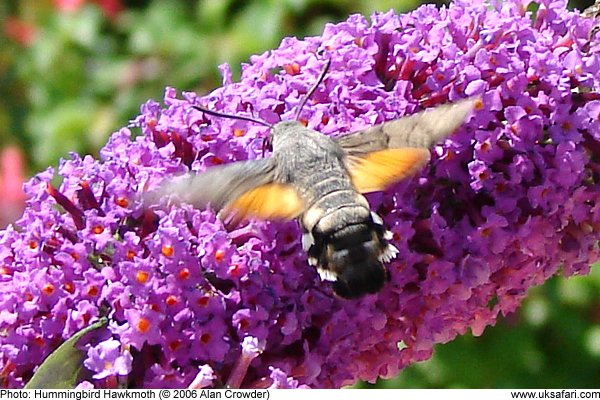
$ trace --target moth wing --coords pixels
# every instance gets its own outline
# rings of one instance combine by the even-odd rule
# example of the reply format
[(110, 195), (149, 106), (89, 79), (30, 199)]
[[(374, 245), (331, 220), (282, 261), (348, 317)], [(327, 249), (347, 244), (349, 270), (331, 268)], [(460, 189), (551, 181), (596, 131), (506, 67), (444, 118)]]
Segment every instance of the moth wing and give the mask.
[(276, 182), (274, 160), (270, 159), (242, 161), (220, 166), (213, 167), (204, 172), (197, 174), (191, 173), (165, 181), (159, 188), (149, 193), (144, 200), (146, 204), (156, 203), (161, 198), (168, 195), (176, 195), (175, 200), (191, 204), (195, 207), (202, 209), (209, 205), (222, 216), (234, 215), (237, 220), (247, 216), (251, 216), (266, 219), (293, 219), (303, 211), (303, 203), (296, 191), (291, 185)]
[(596, 18), (600, 16), (600, 1), (596, 0), (596, 2), (592, 5), (584, 10), (581, 15), (585, 17), (592, 18)]
[(443, 105), (408, 116), (381, 124), (334, 139), (349, 155), (362, 156), (368, 153), (389, 149), (402, 148), (429, 148), (455, 131), (463, 122), (468, 114), (473, 110), (478, 98), (469, 98), (456, 103)]
[(448, 104), (352, 133), (335, 139), (346, 153), (346, 165), (357, 190), (363, 193), (384, 190), (393, 184), (411, 175), (429, 161), (429, 148), (452, 133), (462, 124), (466, 117), (474, 108), (478, 98), (471, 98), (452, 104)]
[(373, 152), (367, 154), (363, 157), (349, 156), (346, 162), (351, 178), (353, 184), (358, 191), (362, 193), (366, 193), (384, 190), (393, 184), (413, 174), (429, 161), (429, 151), (421, 148), (402, 148), (400, 149), (391, 149)]
[(241, 216), (249, 215), (265, 219), (292, 219), (297, 217), (304, 209), (303, 203), (296, 191), (291, 185), (282, 184), (273, 182), (259, 186), (246, 192), (225, 207), (224, 214), (233, 214)]

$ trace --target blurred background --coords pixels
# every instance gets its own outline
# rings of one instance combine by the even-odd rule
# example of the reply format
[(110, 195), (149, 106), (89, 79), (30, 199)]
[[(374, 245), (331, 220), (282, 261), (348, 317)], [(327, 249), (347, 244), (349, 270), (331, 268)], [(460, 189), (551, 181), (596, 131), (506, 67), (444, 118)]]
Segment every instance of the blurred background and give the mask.
[[(71, 151), (95, 155), (113, 131), (124, 126), (137, 115), (140, 105), (148, 99), (161, 100), (165, 86), (204, 93), (220, 85), (219, 64), (226, 62), (232, 66), (234, 78), (239, 77), (239, 64), (248, 60), (249, 56), (276, 47), (284, 36), (320, 35), (326, 22), (340, 22), (353, 13), (369, 15), (375, 11), (409, 11), (422, 3), (416, 0), (153, 0), (1, 0), (0, 6), (0, 229), (21, 216), (24, 200), (21, 185), (27, 177), (56, 163)], [(376, 387), (425, 388), (600, 388), (600, 270), (595, 268), (591, 276), (568, 279), (554, 278), (542, 287), (534, 288), (520, 312), (502, 319), (480, 337), (463, 336), (450, 343), (438, 346), (432, 359), (409, 367), (396, 379), (378, 382)], [(592, 0), (569, 2), (571, 8), (585, 9)], [(373, 387), (361, 382), (355, 387)]]

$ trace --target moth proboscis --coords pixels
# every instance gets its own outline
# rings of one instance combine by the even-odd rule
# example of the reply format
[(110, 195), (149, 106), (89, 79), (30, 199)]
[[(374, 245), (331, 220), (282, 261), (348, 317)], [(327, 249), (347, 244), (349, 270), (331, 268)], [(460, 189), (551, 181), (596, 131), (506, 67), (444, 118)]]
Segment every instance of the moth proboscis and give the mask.
[[(385, 190), (395, 183), (417, 172), (429, 159), (431, 146), (441, 141), (458, 128), (476, 105), (477, 97), (441, 106), (335, 138), (324, 135), (295, 121), (282, 121), (273, 125), (248, 117), (241, 117), (270, 127), (269, 139), (272, 145), (272, 157), (255, 160), (241, 161), (213, 167), (202, 173), (189, 173), (184, 176), (165, 180), (159, 188), (147, 195), (147, 203), (153, 203), (163, 196), (175, 194), (177, 200), (202, 209), (209, 205), (222, 217), (235, 216), (235, 218), (252, 217), (273, 220), (287, 220), (297, 218), (303, 231), (302, 244), (308, 255), (308, 263), (314, 266), (323, 280), (332, 281), (335, 293), (345, 298), (354, 298), (379, 291), (385, 283), (387, 274), (384, 264), (395, 257), (398, 251), (391, 242), (392, 236), (386, 229), (381, 218), (372, 211), (363, 193)], [(317, 81), (306, 95), (296, 113), (296, 120), (304, 103), (324, 78), (329, 66), (328, 62)], [(239, 118), (199, 107), (193, 108), (212, 116)]]

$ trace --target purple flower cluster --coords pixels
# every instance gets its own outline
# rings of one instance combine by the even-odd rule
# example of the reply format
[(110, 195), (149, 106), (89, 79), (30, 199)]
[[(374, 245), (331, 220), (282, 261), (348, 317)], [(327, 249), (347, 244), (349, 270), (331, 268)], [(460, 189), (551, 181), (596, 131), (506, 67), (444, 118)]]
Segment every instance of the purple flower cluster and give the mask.
[[(531, 286), (538, 285), (560, 271), (563, 275), (584, 274), (598, 257), (597, 242), (600, 236), (600, 54), (585, 50), (592, 21), (566, 9), (564, 1), (541, 0), (535, 15), (527, 11), (527, 1), (484, 2), (459, 0), (444, 10), (425, 5), (408, 14), (376, 14), (370, 23), (358, 14), (339, 24), (328, 24), (321, 36), (304, 39), (286, 38), (278, 49), (253, 57), (236, 83), (225, 65), (223, 86), (204, 97), (167, 89), (163, 106), (149, 100), (133, 125), (136, 137), (127, 127), (115, 133), (101, 152), (101, 161), (73, 154), (59, 166), (60, 187), (51, 168), (26, 184), (27, 207), (20, 221), (0, 233), (0, 386), (22, 387), (47, 355), (65, 340), (103, 315), (109, 318), (108, 330), (99, 342), (88, 344), (85, 366), (90, 375), (79, 387), (223, 387), (336, 387), (397, 374), (405, 365), (431, 357), (434, 344), (447, 342), (470, 329), (477, 336), (501, 314), (515, 311)], [(266, 128), (241, 121), (206, 116), (190, 107), (196, 104), (227, 113), (254, 115), (272, 123), (291, 118), (299, 101), (316, 79), (326, 58), (332, 59), (330, 72), (300, 116), (308, 126), (328, 135), (339, 135), (443, 103), (477, 95), (481, 98), (473, 115), (457, 133), (435, 148), (431, 163), (418, 176), (395, 186), (393, 190), (369, 196), (372, 206), (391, 230), (400, 255), (388, 265), (390, 280), (380, 293), (351, 301), (338, 298), (307, 262), (296, 223), (249, 221), (235, 227), (224, 226), (211, 211), (173, 205), (167, 198), (149, 208), (142, 207), (140, 196), (176, 173), (199, 171), (223, 163), (261, 157)]]

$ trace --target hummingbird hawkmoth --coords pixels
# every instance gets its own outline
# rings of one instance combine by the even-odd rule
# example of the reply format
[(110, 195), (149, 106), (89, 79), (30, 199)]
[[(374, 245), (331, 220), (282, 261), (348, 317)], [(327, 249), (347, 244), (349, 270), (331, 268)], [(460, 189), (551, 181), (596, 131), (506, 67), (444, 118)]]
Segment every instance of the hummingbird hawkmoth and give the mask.
[(315, 266), (322, 280), (332, 281), (335, 293), (344, 298), (356, 298), (368, 293), (375, 293), (383, 287), (387, 275), (384, 263), (394, 258), (399, 251), (390, 242), (392, 235), (384, 226), (382, 219), (372, 211), (363, 193), (382, 191), (419, 170), (429, 159), (431, 146), (445, 138), (459, 127), (474, 107), (476, 100), (472, 98), (434, 108), (335, 138), (330, 137), (306, 127), (297, 120), (303, 105), (322, 81), (329, 66), (328, 61), (317, 81), (307, 93), (296, 112), (296, 120), (282, 121), (272, 125), (249, 117), (228, 115), (196, 106), (194, 108), (208, 115), (242, 119), (269, 126), (270, 132), (268, 139), (272, 147), (272, 156), (268, 158), (235, 162), (210, 168), (204, 172), (166, 180), (150, 196), (154, 201), (165, 195), (176, 194), (179, 200), (201, 209), (209, 205), (222, 216), (253, 217), (271, 220), (288, 220), (297, 218), (303, 231), (302, 244), (308, 255), (308, 263)]
[(590, 30), (588, 43), (583, 47), (584, 51), (588, 52), (591, 47), (595, 47), (597, 52), (598, 46), (593, 46), (593, 42), (596, 34), (600, 31), (600, 21), (597, 20), (600, 18), (600, 0), (596, 0), (594, 4), (585, 9), (581, 14), (583, 17), (588, 18), (595, 20)]

